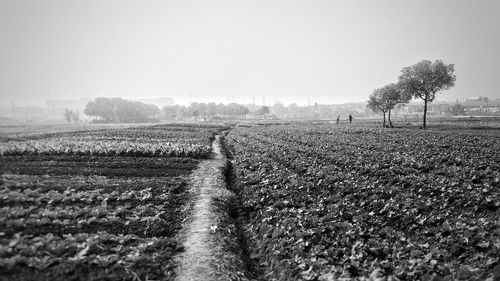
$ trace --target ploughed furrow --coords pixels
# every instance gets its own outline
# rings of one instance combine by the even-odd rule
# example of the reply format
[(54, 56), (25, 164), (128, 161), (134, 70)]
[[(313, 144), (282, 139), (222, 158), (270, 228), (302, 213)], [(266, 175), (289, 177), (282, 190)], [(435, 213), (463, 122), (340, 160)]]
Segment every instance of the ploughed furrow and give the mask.
[(183, 230), (195, 193), (189, 192), (192, 172), (197, 169), (200, 162), (212, 156), (212, 143), (215, 135), (223, 129), (218, 127), (161, 125), (152, 127), (102, 130), (77, 134), (66, 133), (53, 136), (35, 137), (29, 140), (18, 139), (0, 143), (0, 281), (29, 280), (37, 281), (54, 280), (174, 280), (178, 268), (177, 255), (183, 251)]

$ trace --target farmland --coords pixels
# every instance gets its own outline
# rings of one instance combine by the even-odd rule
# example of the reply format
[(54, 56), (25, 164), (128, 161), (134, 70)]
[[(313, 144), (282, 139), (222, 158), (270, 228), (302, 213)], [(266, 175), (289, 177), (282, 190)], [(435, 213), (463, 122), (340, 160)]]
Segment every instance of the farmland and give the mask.
[(171, 128), (167, 132), (160, 127), (150, 127), (148, 128), (130, 128), (126, 130), (108, 130), (75, 132), (69, 136), (66, 134), (55, 133), (38, 136), (27, 137), (28, 140), (18, 141), (9, 141), (0, 147), (0, 155), (61, 155), (98, 155), (107, 156), (111, 155), (130, 156), (164, 156), (181, 157), (185, 156), (195, 158), (206, 158), (210, 153), (210, 146), (213, 139), (213, 133), (208, 130), (197, 131), (193, 129)]
[(500, 140), (498, 130), (470, 130), (448, 129), (432, 130), (400, 129), (387, 130), (357, 126), (327, 125), (291, 125), (237, 127), (228, 134), (227, 141), (232, 150), (236, 189), (240, 196), (247, 223), (246, 229), (251, 251), (250, 255), (268, 280), (419, 280), (498, 280), (500, 276)]
[(210, 157), (212, 139), (222, 127), (214, 126), (159, 126), (70, 132), (46, 132), (34, 135), (23, 135), (23, 140), (11, 140), (0, 144), (0, 169), (2, 173), (0, 182), (0, 280), (122, 280), (171, 279), (175, 271), (174, 255), (182, 250), (182, 245), (177, 236), (187, 215), (185, 211), (191, 196), (186, 191), (189, 175), (201, 160)]
[[(243, 124), (223, 133), (221, 159), (213, 159), (212, 143), (215, 135), (229, 128), (212, 125), (160, 125), (69, 131), (47, 130), (34, 134), (8, 135), (0, 145), (0, 280), (173, 280), (181, 272), (178, 257), (197, 251), (186, 251), (182, 233), (188, 225), (197, 230), (193, 205), (205, 204), (206, 217), (211, 219), (202, 242), (212, 241), (202, 247), (220, 264), (200, 265), (217, 268), (215, 276), (232, 276), (237, 279), (286, 280), (498, 280), (500, 273), (500, 140), (498, 129), (439, 125), (427, 130), (408, 128), (383, 129), (370, 124), (286, 123)], [(206, 193), (212, 189), (208, 202), (190, 189), (193, 182)], [(206, 188), (210, 182), (221, 186)], [(198, 264), (195, 259), (182, 264)]]

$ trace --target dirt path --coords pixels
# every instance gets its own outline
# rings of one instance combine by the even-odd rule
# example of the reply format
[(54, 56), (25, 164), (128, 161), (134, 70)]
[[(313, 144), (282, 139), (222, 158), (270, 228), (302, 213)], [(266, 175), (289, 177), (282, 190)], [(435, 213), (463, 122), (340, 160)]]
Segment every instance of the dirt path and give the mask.
[(191, 187), (190, 192), (194, 192), (194, 204), (191, 211), (192, 219), (186, 222), (184, 233), (185, 233), (184, 252), (179, 257), (179, 270), (176, 280), (182, 281), (187, 280), (216, 280), (227, 279), (228, 277), (224, 271), (221, 257), (225, 255), (223, 248), (217, 240), (216, 233), (223, 230), (218, 226), (221, 220), (221, 215), (217, 213), (214, 200), (220, 201), (235, 195), (226, 189), (226, 184), (223, 171), (227, 160), (223, 155), (221, 150), (220, 137), (218, 136), (212, 145), (214, 153), (213, 159), (203, 161), (192, 175)]

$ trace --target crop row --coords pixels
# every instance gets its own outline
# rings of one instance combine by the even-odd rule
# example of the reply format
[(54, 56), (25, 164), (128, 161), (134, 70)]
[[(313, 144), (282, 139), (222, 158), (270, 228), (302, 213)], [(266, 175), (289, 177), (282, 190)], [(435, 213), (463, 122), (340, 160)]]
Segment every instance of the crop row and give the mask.
[[(103, 130), (88, 132), (79, 132), (74, 135), (81, 139), (90, 140), (113, 140), (154, 141), (152, 142), (168, 141), (178, 143), (190, 143), (188, 144), (210, 145), (214, 135), (214, 134), (220, 130), (216, 128), (205, 128), (201, 127), (197, 128), (183, 127), (141, 127), (137, 128), (133, 128), (113, 130)], [(62, 138), (64, 135), (60, 135)]]
[[(186, 217), (185, 208), (190, 196), (186, 191), (188, 177), (132, 177), (68, 176), (4, 174), (0, 177), (0, 259), (0, 280), (120, 280), (171, 279), (174, 273), (175, 263), (172, 256), (182, 248), (176, 236), (182, 226), (182, 222)], [(135, 158), (129, 156), (132, 165)]]
[(205, 158), (210, 155), (211, 149), (210, 145), (200, 145), (183, 143), (157, 142), (159, 143), (148, 142), (122, 141), (112, 140), (102, 141), (73, 139), (65, 138), (61, 139), (57, 138), (52, 139), (31, 141), (12, 141), (0, 145), (0, 155), (4, 156), (34, 154), (35, 155), (41, 154), (48, 155), (98, 155), (111, 156), (115, 155), (124, 156), (156, 156), (179, 157)]
[(169, 124), (164, 125), (134, 127), (116, 127), (100, 125), (94, 125), (90, 127), (74, 128), (78, 130), (72, 131), (68, 130), (59, 131), (56, 130), (52, 132), (49, 129), (47, 133), (43, 131), (37, 132), (36, 128), (32, 128), (31, 133), (24, 133), (19, 136), (24, 139), (28, 139), (32, 140), (63, 137), (69, 136), (70, 131), (72, 136), (83, 137), (108, 138), (133, 138), (164, 139), (171, 139), (196, 140), (206, 142), (210, 142), (209, 138), (213, 138), (213, 134), (227, 128), (219, 126), (208, 126), (184, 124), (181, 125)]
[[(82, 279), (91, 280), (113, 279), (126, 280), (166, 278), (172, 275), (172, 265), (168, 263), (178, 246), (171, 238), (159, 237), (142, 238), (132, 234), (123, 234), (115, 235), (103, 231), (95, 233), (66, 234), (61, 237), (50, 233), (34, 237), (30, 236), (18, 235), (11, 239), (7, 240), (0, 237), (0, 268), (3, 273), (0, 280), (11, 280), (19, 278), (21, 280), (67, 280), (69, 274), (82, 276)], [(26, 268), (22, 276), (18, 268)]]
[(175, 273), (175, 253), (182, 250), (178, 235), (186, 216), (186, 205), (189, 201), (190, 193), (186, 191), (189, 172), (196, 168), (200, 158), (210, 157), (213, 136), (223, 128), (211, 126), (160, 126), (27, 135), (22, 140), (10, 140), (0, 144), (0, 280), (171, 280)]
[(194, 169), (199, 161), (195, 159), (183, 157), (133, 157), (111, 156), (88, 156), (66, 155), (24, 155), (20, 156), (1, 156), (0, 169), (4, 174), (17, 174), (63, 176), (67, 175), (82, 176), (92, 176), (96, 175), (105, 176), (110, 178), (117, 177), (162, 177), (183, 176), (189, 174), (192, 169)]
[(192, 128), (172, 127), (164, 126), (162, 127), (147, 127), (76, 132), (71, 135), (59, 133), (40, 136), (36, 136), (31, 140), (17, 141), (13, 140), (0, 144), (0, 156), (33, 154), (56, 155), (101, 155), (144, 156), (180, 157), (203, 158), (209, 157), (211, 150), (211, 144), (215, 133), (221, 130), (221, 128), (209, 127)]
[(279, 280), (301, 279), (305, 280), (346, 278), (384, 280), (413, 280), (439, 278), (455, 278), (465, 280), (484, 280), (492, 277), (499, 268), (500, 244), (500, 143), (496, 134), (478, 132), (393, 130), (383, 132), (379, 129), (292, 125), (282, 126), (239, 128), (229, 133), (228, 140), (235, 152), (235, 170), (244, 206), (249, 216), (249, 229), (258, 260), (268, 275)]
[(46, 204), (50, 205), (69, 204), (73, 205), (78, 204), (93, 205), (105, 200), (109, 202), (121, 202), (129, 200), (134, 200), (145, 201), (154, 198), (158, 200), (166, 200), (171, 192), (177, 192), (182, 188), (184, 184), (183, 180), (175, 177), (161, 178), (161, 181), (152, 182), (141, 178), (130, 178), (123, 180), (110, 179), (102, 176), (76, 176), (68, 179), (68, 176), (41, 176), (19, 175), (4, 174), (1, 178), (3, 182), (0, 189), (0, 206), (32, 204)]

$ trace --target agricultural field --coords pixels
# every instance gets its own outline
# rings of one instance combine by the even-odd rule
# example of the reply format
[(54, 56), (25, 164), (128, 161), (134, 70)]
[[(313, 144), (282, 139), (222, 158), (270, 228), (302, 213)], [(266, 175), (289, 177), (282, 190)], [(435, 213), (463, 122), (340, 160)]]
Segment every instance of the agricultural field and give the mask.
[(500, 280), (500, 131), (496, 129), (477, 130), (441, 127), (437, 129), (421, 130), (414, 128), (383, 129), (372, 127), (316, 124), (277, 125), (236, 127), (227, 135), (226, 140), (231, 150), (236, 191), (239, 195), (245, 216), (250, 256), (265, 280)]
[[(215, 202), (214, 217), (221, 219), (225, 213), (224, 229), (215, 228), (209, 231), (221, 241), (237, 235), (241, 241), (234, 241), (226, 255), (239, 261), (220, 260), (219, 268), (232, 264), (245, 264), (246, 276), (242, 272), (232, 272), (238, 277), (267, 280), (500, 280), (500, 130), (493, 128), (479, 129), (440, 125), (428, 130), (420, 130), (415, 127), (383, 129), (371, 124), (338, 125), (321, 122), (285, 122), (258, 125), (247, 123), (224, 134), (223, 145), (232, 164), (220, 173), (236, 196), (228, 211)], [(179, 269), (178, 258), (185, 249), (179, 234), (191, 219), (189, 211), (196, 197), (187, 190), (190, 177), (201, 161), (211, 158), (214, 136), (227, 128), (215, 125), (170, 125), (67, 131), (48, 130), (3, 138), (0, 144), (0, 280), (174, 280)]]
[(172, 127), (167, 131), (160, 127), (146, 127), (144, 128), (131, 128), (123, 130), (106, 130), (74, 132), (70, 135), (66, 133), (52, 133), (30, 136), (21, 141), (11, 140), (0, 146), (0, 155), (4, 156), (27, 155), (89, 155), (110, 156), (114, 155), (125, 156), (165, 156), (178, 157), (207, 158), (212, 150), (210, 146), (213, 139), (213, 133), (209, 130), (196, 130), (192, 128)]
[(174, 276), (176, 266), (173, 256), (183, 249), (177, 236), (187, 215), (185, 211), (190, 198), (187, 188), (189, 175), (201, 160), (210, 157), (213, 136), (223, 129), (219, 126), (199, 126), (159, 125), (155, 126), (70, 132), (47, 132), (23, 135), (22, 139), (7, 139), (0, 143), (0, 280), (171, 280)]
[(3, 141), (11, 139), (22, 139), (25, 137), (30, 137), (53, 133), (66, 133), (70, 132), (73, 133), (81, 131), (90, 131), (108, 129), (122, 129), (134, 127), (140, 127), (147, 126), (147, 124), (134, 123), (128, 124), (91, 124), (83, 123), (79, 124), (57, 123), (34, 123), (36, 124), (16, 125), (5, 125), (0, 124), (0, 141)]

